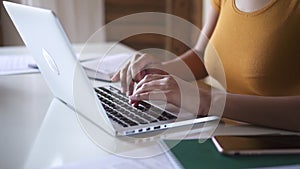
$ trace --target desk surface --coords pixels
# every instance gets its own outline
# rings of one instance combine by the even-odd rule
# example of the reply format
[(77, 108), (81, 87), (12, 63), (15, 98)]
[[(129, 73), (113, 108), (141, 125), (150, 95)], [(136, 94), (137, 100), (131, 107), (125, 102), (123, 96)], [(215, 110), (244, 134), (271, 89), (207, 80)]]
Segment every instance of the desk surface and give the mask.
[[(0, 79), (0, 132), (1, 136), (0, 143), (0, 168), (8, 168), (12, 169), (16, 168), (44, 168), (62, 165), (80, 160), (84, 160), (97, 157), (106, 156), (111, 153), (108, 150), (96, 144), (94, 140), (87, 136), (86, 131), (82, 130), (81, 124), (78, 121), (78, 116), (67, 107), (53, 97), (40, 74), (27, 74), (25, 75), (1, 76)], [(248, 125), (236, 125), (220, 124), (214, 134), (255, 134), (278, 133), (288, 133), (283, 131), (256, 127)], [(135, 151), (146, 155), (153, 154), (159, 154), (160, 150), (159, 145), (155, 144), (148, 145), (140, 144), (135, 147)], [(107, 138), (105, 144), (112, 149), (116, 148), (120, 140), (109, 137), (97, 130), (98, 138)], [(8, 48), (0, 49), (0, 54), (4, 54), (8, 52), (22, 52), (27, 50), (19, 48)], [(196, 130), (187, 136), (187, 138), (198, 138), (200, 133)], [(126, 51), (124, 47), (120, 46), (120, 52)], [(97, 85), (103, 85), (102, 81), (94, 84)], [(126, 155), (126, 150), (122, 150)], [(107, 47), (107, 45), (102, 46)]]

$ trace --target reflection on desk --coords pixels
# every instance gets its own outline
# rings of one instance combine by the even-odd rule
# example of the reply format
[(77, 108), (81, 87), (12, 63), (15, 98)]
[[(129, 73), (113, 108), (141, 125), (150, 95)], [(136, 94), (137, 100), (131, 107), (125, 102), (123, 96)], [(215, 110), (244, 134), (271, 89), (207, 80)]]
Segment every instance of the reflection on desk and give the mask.
[(90, 160), (77, 162), (58, 167), (51, 168), (54, 169), (105, 169), (155, 169), (160, 169), (158, 168), (167, 169), (174, 169), (173, 167), (168, 160), (165, 155), (161, 155), (150, 158), (137, 159), (129, 158), (125, 158), (112, 155), (104, 158), (97, 158)]
[[(91, 158), (107, 156), (111, 154), (131, 159), (140, 158), (149, 158), (158, 156), (164, 154), (166, 150), (161, 149), (159, 145), (159, 139), (163, 138), (176, 139), (181, 138), (186, 135), (187, 132), (182, 128), (178, 128), (176, 131), (165, 134), (157, 133), (153, 133), (141, 135), (135, 139), (128, 139), (121, 137), (115, 137), (108, 134), (88, 121), (82, 119), (78, 122), (79, 115), (57, 99), (54, 99), (50, 105), (36, 139), (33, 145), (26, 164), (25, 169), (30, 169), (50, 167), (56, 167), (79, 160), (87, 160)], [(100, 139), (96, 142), (88, 136), (85, 129), (89, 130)], [(195, 136), (200, 130), (204, 131), (203, 129), (198, 127), (188, 133)], [(80, 122), (85, 122), (90, 124), (85, 124), (85, 128), (82, 127)]]

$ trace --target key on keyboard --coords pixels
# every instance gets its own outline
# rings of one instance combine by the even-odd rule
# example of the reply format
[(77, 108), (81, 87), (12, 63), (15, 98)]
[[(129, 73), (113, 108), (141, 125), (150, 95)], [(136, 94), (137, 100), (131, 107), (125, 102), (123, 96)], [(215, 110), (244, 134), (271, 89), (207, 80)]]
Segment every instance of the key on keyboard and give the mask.
[(134, 126), (144, 124), (152, 123), (160, 121), (165, 121), (178, 118), (176, 116), (170, 113), (156, 107), (146, 102), (141, 102), (138, 107), (134, 107), (129, 104), (129, 100), (127, 96), (123, 95), (119, 90), (109, 85), (109, 89), (105, 87), (101, 87), (95, 88), (98, 97), (107, 113), (108, 117), (117, 123), (124, 127)]

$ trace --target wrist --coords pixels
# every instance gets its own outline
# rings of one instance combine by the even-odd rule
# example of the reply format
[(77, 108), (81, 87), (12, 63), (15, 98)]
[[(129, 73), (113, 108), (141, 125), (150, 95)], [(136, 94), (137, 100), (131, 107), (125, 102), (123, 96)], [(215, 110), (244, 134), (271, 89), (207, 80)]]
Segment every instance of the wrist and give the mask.
[(209, 95), (210, 99), (206, 99), (209, 100), (209, 109), (205, 111), (207, 111), (207, 115), (212, 116), (217, 116), (221, 118), (222, 117), (224, 113), (225, 107), (227, 96), (227, 92), (224, 90), (219, 89), (215, 88), (213, 88), (209, 91)]
[(211, 105), (212, 101), (212, 97), (211, 92), (210, 90), (206, 90), (199, 88), (200, 102), (198, 115), (205, 116), (207, 116), (209, 112)]
[(168, 74), (173, 75), (174, 74), (173, 65), (172, 67), (172, 62), (168, 61), (164, 62), (162, 62), (160, 63), (162, 70)]

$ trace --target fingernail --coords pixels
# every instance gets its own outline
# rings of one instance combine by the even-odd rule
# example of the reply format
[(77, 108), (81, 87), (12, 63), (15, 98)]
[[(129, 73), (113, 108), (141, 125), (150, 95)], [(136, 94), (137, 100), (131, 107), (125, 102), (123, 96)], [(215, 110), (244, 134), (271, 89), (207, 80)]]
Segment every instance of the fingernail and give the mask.
[(135, 103), (131, 100), (130, 99), (128, 103), (130, 104), (132, 104)]
[(136, 98), (132, 95), (130, 96), (129, 97), (130, 101), (134, 100)]
[(130, 105), (135, 106), (138, 102), (139, 101), (129, 100), (129, 104), (132, 104)]

